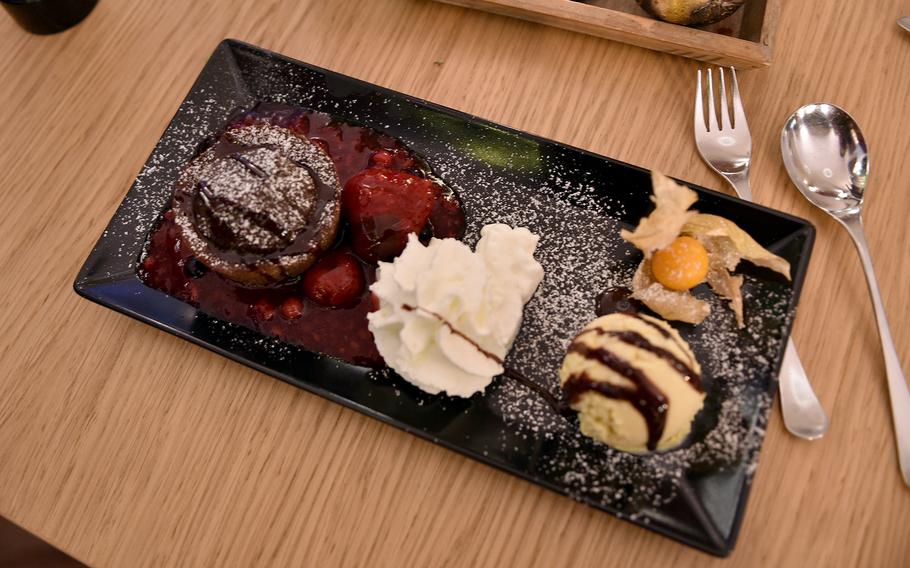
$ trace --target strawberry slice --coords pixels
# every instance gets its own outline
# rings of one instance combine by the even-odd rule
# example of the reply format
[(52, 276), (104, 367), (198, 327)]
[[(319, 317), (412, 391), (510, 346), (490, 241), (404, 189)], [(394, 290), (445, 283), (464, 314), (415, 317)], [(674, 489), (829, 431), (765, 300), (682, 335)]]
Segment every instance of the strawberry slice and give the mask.
[(438, 196), (441, 192), (439, 187), (432, 181), (404, 172), (383, 168), (371, 168), (361, 172), (350, 179), (345, 186), (342, 199), (343, 213), (351, 225), (352, 248), (359, 257), (371, 263), (381, 260), (389, 260), (400, 254), (406, 245), (408, 233), (420, 233), (426, 225)]

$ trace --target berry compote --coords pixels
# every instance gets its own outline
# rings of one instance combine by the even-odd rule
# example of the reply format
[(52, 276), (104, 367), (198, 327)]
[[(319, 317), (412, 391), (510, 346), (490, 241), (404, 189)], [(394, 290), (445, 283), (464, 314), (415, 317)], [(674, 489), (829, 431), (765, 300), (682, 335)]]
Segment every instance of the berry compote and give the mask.
[[(262, 123), (283, 127), (320, 145), (334, 161), (344, 193), (342, 215), (334, 245), (300, 276), (269, 286), (250, 286), (235, 282), (209, 269), (184, 246), (171, 209), (167, 210), (152, 235), (139, 266), (139, 276), (148, 285), (191, 304), (210, 315), (311, 350), (364, 366), (381, 366), (383, 362), (367, 326), (366, 314), (376, 307), (368, 286), (375, 281), (376, 261), (388, 261), (401, 253), (408, 233), (416, 232), (423, 238), (462, 238), (464, 231), (464, 213), (455, 193), (433, 176), (425, 161), (396, 139), (364, 127), (339, 122), (324, 114), (276, 103), (260, 103), (251, 109), (240, 111), (229, 120), (225, 130)], [(200, 143), (197, 155), (206, 149), (214, 137)]]

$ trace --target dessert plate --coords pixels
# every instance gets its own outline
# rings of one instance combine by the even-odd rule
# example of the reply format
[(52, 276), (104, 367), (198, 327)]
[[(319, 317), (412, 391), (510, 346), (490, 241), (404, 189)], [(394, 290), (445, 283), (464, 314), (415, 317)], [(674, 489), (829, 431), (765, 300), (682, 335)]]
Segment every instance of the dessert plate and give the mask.
[(631, 228), (652, 209), (649, 171), (518, 131), (228, 39), (217, 47), (80, 271), (74, 289), (84, 297), (172, 333), (280, 379), (456, 451), (713, 554), (726, 555), (734, 547), (774, 395), (776, 379), (814, 239), (814, 227), (802, 220), (699, 187), (697, 209), (733, 220), (769, 250), (787, 259), (793, 267), (792, 282), (763, 269), (743, 265), (746, 327), (738, 330), (731, 312), (705, 288), (694, 292), (712, 303), (712, 315), (699, 326), (676, 325), (702, 362), (707, 401), (686, 443), (678, 450), (641, 457), (617, 451), (581, 436), (575, 422), (554, 413), (540, 396), (519, 382), (499, 376), (485, 392), (466, 400), (426, 395), (386, 370), (373, 370), (344, 363), (216, 319), (145, 284), (137, 276), (137, 266), (149, 236), (169, 202), (175, 179), (204, 137), (218, 130), (234, 109), (263, 101), (283, 102), (327, 113), (345, 122), (366, 126), (401, 140), (427, 161), (436, 174), (457, 191), (466, 210), (468, 243), (473, 246), (483, 225), (494, 222), (527, 227), (541, 237), (537, 256), (547, 274), (525, 311), (525, 321), (506, 365), (551, 392), (558, 390), (557, 369), (574, 333), (594, 317), (595, 299), (603, 289), (627, 284), (641, 257), (618, 236), (621, 228)]

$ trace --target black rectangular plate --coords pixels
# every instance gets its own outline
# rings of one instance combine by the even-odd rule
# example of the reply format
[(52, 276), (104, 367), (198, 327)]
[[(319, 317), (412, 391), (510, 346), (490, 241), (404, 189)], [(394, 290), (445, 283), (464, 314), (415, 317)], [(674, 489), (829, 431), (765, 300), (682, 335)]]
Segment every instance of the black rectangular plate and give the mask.
[(168, 203), (175, 179), (204, 136), (219, 130), (232, 110), (261, 100), (285, 102), (330, 114), (343, 121), (360, 124), (401, 139), (426, 161), (464, 200), (468, 224), (467, 242), (475, 244), (480, 226), (494, 221), (526, 226), (542, 237), (537, 255), (548, 274), (526, 309), (525, 322), (507, 363), (555, 391), (561, 353), (578, 328), (593, 317), (594, 296), (608, 286), (627, 283), (641, 256), (619, 238), (619, 228), (632, 226), (650, 211), (650, 174), (646, 170), (524, 133), (232, 40), (219, 44), (79, 273), (74, 290), (86, 298), (184, 338), (275, 377), (471, 457), (711, 553), (726, 556), (735, 543), (776, 386), (776, 380), (814, 238), (814, 228), (803, 220), (698, 187), (698, 210), (731, 218), (763, 245), (792, 262), (792, 282), (744, 263), (747, 328), (738, 331), (729, 310), (701, 286), (695, 293), (712, 302), (712, 315), (700, 326), (676, 325), (703, 363), (708, 398), (683, 449), (644, 457), (618, 452), (579, 435), (576, 425), (552, 414), (532, 392), (500, 377), (484, 392), (466, 400), (426, 395), (387, 371), (372, 371), (316, 354), (213, 318), (141, 282), (135, 271), (147, 238)]

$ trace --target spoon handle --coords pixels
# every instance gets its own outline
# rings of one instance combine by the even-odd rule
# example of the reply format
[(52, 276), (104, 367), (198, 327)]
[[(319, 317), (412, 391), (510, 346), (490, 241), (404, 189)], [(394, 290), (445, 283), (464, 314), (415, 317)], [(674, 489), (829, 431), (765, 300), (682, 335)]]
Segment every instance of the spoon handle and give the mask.
[(910, 487), (910, 394), (890, 332), (888, 323), (867, 243), (861, 217), (857, 214), (838, 218), (852, 236), (864, 268), (878, 326), (884, 357), (900, 466), (904, 482)]

